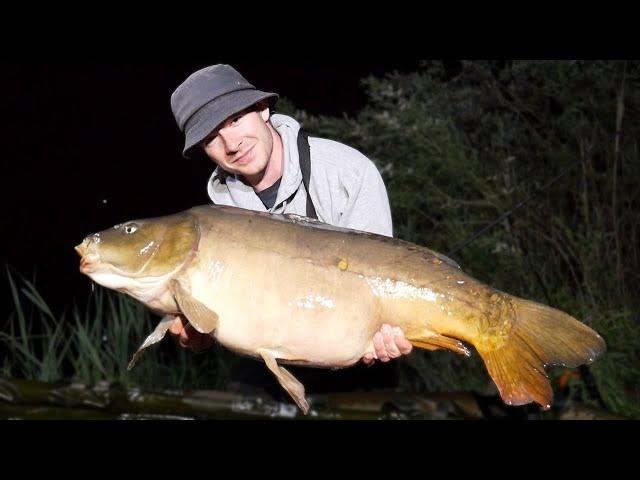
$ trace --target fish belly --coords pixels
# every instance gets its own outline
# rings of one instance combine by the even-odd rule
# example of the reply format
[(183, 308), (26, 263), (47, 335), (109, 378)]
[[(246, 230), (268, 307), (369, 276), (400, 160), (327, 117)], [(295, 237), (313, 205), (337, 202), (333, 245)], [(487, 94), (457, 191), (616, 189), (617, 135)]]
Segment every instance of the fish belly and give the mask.
[(277, 358), (311, 366), (326, 367), (344, 367), (354, 364), (367, 352), (373, 352), (372, 337), (381, 324), (379, 301), (365, 280), (357, 275), (344, 274), (339, 269), (313, 265), (299, 259), (285, 259), (275, 254), (245, 251), (240, 259), (235, 255), (218, 255), (202, 264), (207, 266), (191, 277), (192, 295), (218, 314), (218, 327), (214, 335), (221, 344), (244, 355), (257, 356), (260, 349), (266, 349), (274, 353)]

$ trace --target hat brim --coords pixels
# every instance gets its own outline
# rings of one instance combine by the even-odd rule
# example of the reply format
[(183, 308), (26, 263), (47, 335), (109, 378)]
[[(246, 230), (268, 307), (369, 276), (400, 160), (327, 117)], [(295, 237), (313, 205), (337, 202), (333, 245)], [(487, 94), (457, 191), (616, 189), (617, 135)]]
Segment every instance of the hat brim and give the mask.
[(277, 94), (264, 92), (252, 89), (247, 89), (233, 92), (213, 100), (206, 104), (196, 112), (188, 122), (185, 132), (185, 143), (182, 155), (186, 158), (192, 158), (194, 151), (210, 133), (231, 116), (249, 107), (254, 104), (263, 100), (268, 100), (270, 108), (275, 105), (279, 97)]

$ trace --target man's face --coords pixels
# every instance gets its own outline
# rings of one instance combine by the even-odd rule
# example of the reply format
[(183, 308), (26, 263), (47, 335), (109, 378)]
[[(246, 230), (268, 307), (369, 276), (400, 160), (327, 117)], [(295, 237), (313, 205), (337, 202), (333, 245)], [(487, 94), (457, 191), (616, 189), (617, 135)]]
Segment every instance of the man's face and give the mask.
[(273, 138), (267, 123), (269, 119), (269, 107), (260, 108), (252, 107), (230, 117), (205, 138), (202, 145), (206, 154), (217, 164), (229, 173), (251, 177), (259, 174), (264, 171), (269, 161), (273, 148)]

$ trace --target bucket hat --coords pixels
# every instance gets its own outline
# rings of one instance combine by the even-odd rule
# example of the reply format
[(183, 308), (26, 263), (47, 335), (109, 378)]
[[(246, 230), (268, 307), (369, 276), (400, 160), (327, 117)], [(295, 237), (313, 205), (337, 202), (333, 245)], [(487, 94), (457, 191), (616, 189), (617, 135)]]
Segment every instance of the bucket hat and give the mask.
[(220, 64), (200, 69), (189, 76), (171, 95), (171, 106), (173, 114), (178, 126), (185, 136), (185, 142), (182, 155), (187, 158), (191, 158), (194, 150), (211, 132), (231, 116), (262, 100), (268, 100), (270, 108), (274, 106), (280, 96), (276, 94), (258, 90), (230, 65)]

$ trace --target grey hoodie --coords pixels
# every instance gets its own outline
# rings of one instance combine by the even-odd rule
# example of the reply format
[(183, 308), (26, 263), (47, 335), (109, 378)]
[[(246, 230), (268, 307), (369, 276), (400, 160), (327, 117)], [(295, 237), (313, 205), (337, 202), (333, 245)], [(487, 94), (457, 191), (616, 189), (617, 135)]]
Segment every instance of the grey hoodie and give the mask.
[[(311, 157), (310, 193), (319, 221), (336, 226), (392, 236), (392, 223), (389, 202), (385, 186), (379, 172), (371, 160), (353, 148), (331, 140), (309, 137)], [(273, 114), (269, 121), (282, 138), (284, 153), (284, 165), (282, 179), (274, 206), (268, 211), (272, 213), (291, 213), (306, 216), (306, 193), (299, 164), (297, 137), (301, 125), (293, 118), (280, 114)], [(244, 183), (239, 179), (217, 167), (208, 181), (208, 193), (214, 204), (227, 205), (258, 211), (267, 211), (264, 205), (251, 186)]]

